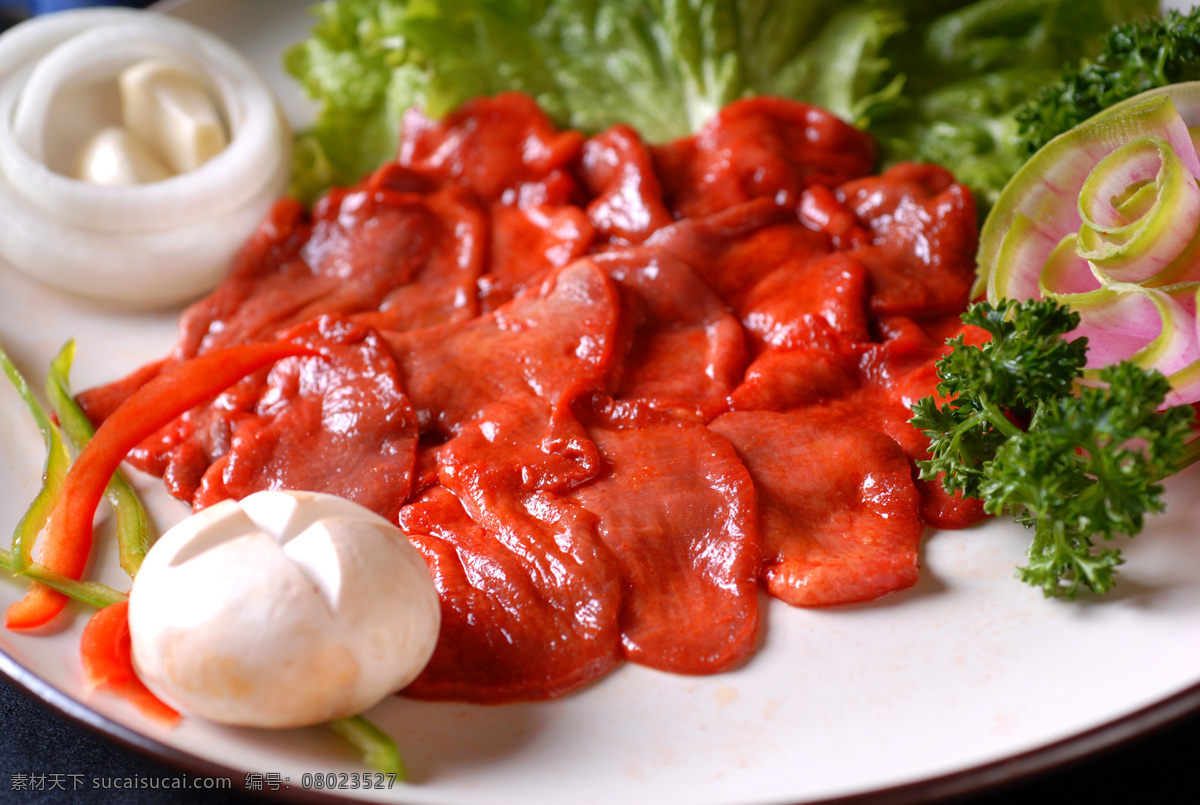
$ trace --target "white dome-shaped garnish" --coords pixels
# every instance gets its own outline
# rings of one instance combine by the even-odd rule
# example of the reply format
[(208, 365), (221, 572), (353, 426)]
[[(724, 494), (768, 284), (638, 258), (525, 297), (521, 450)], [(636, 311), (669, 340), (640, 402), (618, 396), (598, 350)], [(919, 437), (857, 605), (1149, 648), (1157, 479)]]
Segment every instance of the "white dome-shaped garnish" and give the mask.
[(269, 491), (206, 508), (168, 531), (148, 553), (130, 593), (129, 620), (135, 665), (142, 680), (155, 694), (182, 711), (222, 723), (273, 728), (311, 725), (360, 713), (406, 685), (423, 669), (433, 651), (440, 626), (440, 604), (427, 565), (399, 528), (361, 506), (339, 497), (305, 492)]

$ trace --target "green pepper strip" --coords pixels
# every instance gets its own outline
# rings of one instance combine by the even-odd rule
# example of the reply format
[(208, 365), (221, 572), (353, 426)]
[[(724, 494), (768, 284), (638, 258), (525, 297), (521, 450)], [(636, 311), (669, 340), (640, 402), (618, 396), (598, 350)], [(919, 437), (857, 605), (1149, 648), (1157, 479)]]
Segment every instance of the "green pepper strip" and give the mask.
[(15, 569), (14, 554), (6, 550), (0, 549), (0, 568), (21, 577), (31, 578), (68, 596), (73, 599), (99, 608), (103, 608), (116, 603), (127, 600), (127, 595), (99, 582), (73, 580), (37, 563), (29, 563), (21, 572)]
[(43, 471), (43, 485), (14, 530), (10, 560), (13, 572), (22, 573), (32, 564), (32, 549), (58, 499), (71, 459), (58, 428), (50, 420), (32, 393), (26, 380), (0, 346), (0, 365), (32, 415), (42, 434), (47, 450), (47, 455)]
[[(104, 493), (115, 511), (116, 533), (118, 542), (120, 565), (131, 578), (135, 576), (149, 547), (149, 534), (145, 511), (137, 495), (118, 471), (112, 477)], [(46, 393), (64, 431), (76, 450), (81, 450), (91, 440), (95, 430), (90, 420), (78, 405), (70, 393), (69, 376), (75, 353), (75, 343), (73, 339), (65, 344), (50, 365), (46, 385)]]
[(329, 726), (339, 735), (359, 750), (365, 763), (381, 773), (393, 774), (401, 781), (407, 780), (407, 772), (397, 747), (390, 737), (361, 715), (330, 721)]

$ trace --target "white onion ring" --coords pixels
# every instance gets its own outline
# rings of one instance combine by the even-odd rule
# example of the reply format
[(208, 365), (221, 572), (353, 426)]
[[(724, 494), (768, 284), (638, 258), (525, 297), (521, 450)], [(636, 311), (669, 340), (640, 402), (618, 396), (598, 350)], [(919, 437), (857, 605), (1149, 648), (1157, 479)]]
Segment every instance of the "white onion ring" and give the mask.
[(0, 221), (4, 221), (0, 250), (7, 261), (39, 281), (64, 291), (113, 302), (124, 308), (161, 308), (194, 299), (212, 289), (225, 277), (233, 257), (252, 234), (280, 194), (271, 186), (243, 209), (218, 218), (202, 219), (182, 233), (172, 230), (149, 234), (111, 235), (58, 225), (33, 211), (5, 183), (0, 181)]
[[(141, 18), (135, 22), (102, 26), (77, 35), (52, 50), (32, 69), (14, 111), (0, 106), (0, 118), (13, 120), (12, 132), (0, 130), (0, 172), (32, 202), (66, 223), (111, 232), (144, 232), (187, 224), (201, 210), (213, 216), (242, 205), (276, 174), (282, 154), (276, 145), (283, 138), (277, 104), (247, 62), (214, 37), (173, 30), (154, 23), (178, 22), (159, 17)], [(230, 145), (196, 170), (156, 183), (115, 188), (90, 185), (51, 171), (42, 162), (41, 148), (45, 118), (53, 95), (68, 87), (79, 70), (88, 72), (86, 83), (117, 77), (122, 69), (142, 60), (165, 58), (202, 77), (217, 93), (230, 129)], [(203, 36), (215, 40), (206, 45)]]
[(5, 32), (1, 38), (4, 44), (0, 49), (0, 81), (5, 80), (10, 72), (28, 64), (69, 37), (103, 24), (129, 21), (128, 10), (105, 8), (92, 8), (66, 13), (54, 13), (37, 18), (36, 22), (31, 21), (20, 24)]
[(12, 117), (11, 130), (16, 143), (27, 155), (38, 162), (44, 162), (44, 140), (47, 116), (55, 95), (63, 90), (115, 80), (123, 69), (139, 61), (157, 59), (167, 60), (179, 67), (211, 89), (211, 83), (190, 55), (190, 41), (156, 29), (147, 37), (146, 26), (127, 23), (111, 23), (73, 36), (50, 50), (35, 62), (25, 81)]
[[(193, 299), (219, 283), (234, 255), (285, 188), (288, 177), (290, 136), (273, 96), (249, 63), (221, 40), (189, 24), (154, 13), (120, 8), (57, 13), (25, 22), (0, 37), (0, 229), (0, 255), (36, 279), (68, 291), (140, 307), (168, 305)], [(230, 145), (198, 169), (157, 183), (119, 187), (96, 186), (53, 172), (24, 148), (11, 124), (19, 117), (22, 141), (40, 140), (52, 94), (67, 88), (82, 70), (90, 84), (144, 58), (165, 57), (188, 69), (201, 71), (218, 99), (230, 128)], [(26, 101), (21, 95), (25, 87), (34, 90)]]

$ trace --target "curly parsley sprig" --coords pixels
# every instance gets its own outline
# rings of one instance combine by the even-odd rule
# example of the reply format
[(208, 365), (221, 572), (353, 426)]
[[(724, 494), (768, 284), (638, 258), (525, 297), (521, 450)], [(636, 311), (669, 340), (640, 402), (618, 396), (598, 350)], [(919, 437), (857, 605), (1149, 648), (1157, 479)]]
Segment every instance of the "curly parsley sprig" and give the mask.
[(964, 322), (986, 330), (992, 338), (980, 346), (967, 345), (962, 335), (950, 342), (952, 351), (938, 362), (940, 398), (927, 397), (915, 403), (912, 423), (930, 438), (930, 459), (919, 463), (922, 479), (941, 477), (946, 490), (982, 499), (988, 514), (1007, 514), (1035, 532), (1027, 566), (1019, 569), (1019, 577), (1051, 596), (1075, 597), (1081, 585), (1100, 594), (1111, 589), (1121, 557), (1118, 549), (1096, 547), (1093, 537), (1108, 541), (1119, 535), (1133, 536), (1143, 528), (1145, 514), (1163, 511), (1161, 481), (1196, 459), (1194, 445), (1187, 445), (1194, 412), (1188, 407), (1160, 408), (1171, 387), (1161, 373), (1124, 362), (1102, 370), (1100, 387), (1076, 387), (1086, 360), (1087, 339), (1066, 340), (1062, 337), (1080, 323), (1078, 315), (1050, 301), (1005, 301), (972, 305), (963, 316)]
[(1175, 10), (1114, 28), (1107, 38), (1103, 50), (1095, 59), (1065, 68), (1059, 81), (1043, 88), (1020, 107), (1016, 115), (1019, 139), (1031, 155), (1055, 137), (1114, 104), (1149, 90), (1180, 82), (1200, 79), (1200, 9), (1193, 9), (1186, 14)]

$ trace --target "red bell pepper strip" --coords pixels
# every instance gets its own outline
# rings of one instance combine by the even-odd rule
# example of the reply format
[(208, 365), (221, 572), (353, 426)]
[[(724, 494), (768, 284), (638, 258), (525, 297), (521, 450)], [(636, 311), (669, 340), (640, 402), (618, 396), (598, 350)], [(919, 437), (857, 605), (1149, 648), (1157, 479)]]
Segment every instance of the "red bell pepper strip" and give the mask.
[(133, 666), (131, 640), (127, 615), (129, 602), (123, 601), (99, 610), (90, 618), (81, 635), (80, 646), (83, 668), (88, 685), (92, 688), (109, 690), (134, 704), (144, 715), (164, 726), (173, 726), (179, 719), (179, 713), (158, 699), (138, 678)]
[[(116, 532), (121, 566), (133, 579), (150, 543), (145, 512), (139, 498), (118, 470), (113, 475), (106, 490), (106, 496), (115, 513)], [(68, 341), (50, 365), (45, 387), (46, 396), (61, 425), (61, 429), (79, 452), (94, 436), (95, 429), (91, 421), (70, 393), (69, 375), (75, 352), (74, 339)]]
[[(285, 357), (320, 354), (305, 345), (284, 341), (248, 343), (210, 352), (184, 362), (159, 375), (131, 395), (101, 425), (68, 471), (59, 499), (49, 517), (39, 562), (49, 569), (76, 580), (82, 576), (91, 549), (93, 518), (111, 477), (129, 452), (139, 443), (193, 407), (213, 397), (242, 378)], [(22, 600), (8, 606), (5, 623), (9, 629), (28, 629), (44, 625), (64, 609), (68, 597), (36, 581)]]

